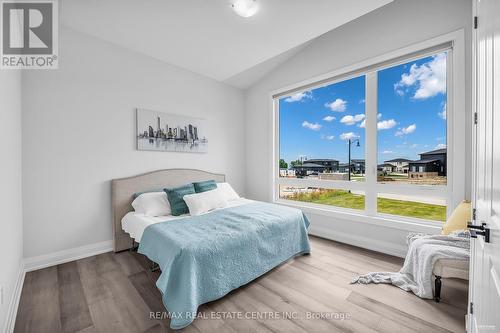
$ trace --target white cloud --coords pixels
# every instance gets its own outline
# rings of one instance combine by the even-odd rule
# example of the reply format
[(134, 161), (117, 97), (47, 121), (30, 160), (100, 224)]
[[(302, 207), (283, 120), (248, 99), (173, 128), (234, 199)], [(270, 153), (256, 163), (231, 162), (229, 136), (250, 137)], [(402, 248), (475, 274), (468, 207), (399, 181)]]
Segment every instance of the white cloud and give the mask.
[(346, 133), (342, 133), (340, 136), (341, 140), (347, 140), (351, 139), (350, 140), (354, 139), (359, 138), (359, 136), (352, 132), (348, 132)]
[[(397, 123), (394, 119), (390, 119), (388, 120), (384, 120), (377, 122), (377, 129), (379, 130), (383, 130), (392, 128), (396, 126), (398, 124)], [(365, 128), (366, 124), (366, 119), (364, 119), (359, 125), (360, 128)], [(380, 121), (381, 116), (380, 112), (377, 116), (377, 117)]]
[(365, 99), (361, 99), (360, 101), (359, 99), (359, 104), (364, 104), (365, 103)]
[(407, 127), (402, 129), (402, 130), (404, 134), (408, 134), (413, 133), (416, 129), (416, 124), (412, 124)]
[(436, 145), (434, 149), (442, 149), (447, 148), (447, 145), (442, 143), (438, 144), (437, 147)]
[(343, 117), (340, 121), (342, 123), (346, 125), (352, 125), (365, 119), (365, 115), (363, 114), (359, 114), (354, 116), (350, 115), (347, 115)]
[(334, 139), (334, 136), (332, 135), (322, 135), (321, 137), (322, 139), (330, 141)]
[(347, 101), (343, 100), (344, 99), (337, 98), (336, 100), (330, 103), (326, 103), (325, 106), (326, 107), (335, 112), (343, 112), (346, 110), (347, 106)]
[(304, 121), (301, 126), (312, 130), (317, 131), (321, 129), (322, 125), (318, 123), (311, 123), (307, 121)]
[(299, 92), (290, 96), (286, 98), (285, 97), (285, 102), (290, 102), (288, 103), (301, 101), (304, 99), (312, 99), (313, 96), (311, 91), (307, 91), (303, 92)]
[(432, 57), (432, 60), (421, 65), (411, 64), (410, 71), (401, 75), (401, 80), (394, 85), (394, 89), (397, 94), (403, 96), (411, 86), (416, 86), (416, 89), (412, 97), (415, 99), (426, 99), (446, 92), (446, 53), (442, 53)]
[(387, 120), (383, 120), (378, 122), (377, 125), (377, 129), (380, 130), (384, 130), (392, 128), (396, 126), (397, 124), (397, 123), (394, 119), (391, 119)]
[(447, 107), (446, 103), (447, 102), (443, 103), (441, 112), (438, 112), (438, 115), (441, 119), (446, 120), (447, 114)]
[(386, 150), (382, 151), (382, 154), (394, 154), (394, 152), (390, 150)]
[(395, 134), (397, 136), (401, 136), (413, 133), (416, 129), (416, 124), (412, 124), (407, 127), (400, 128)]
[(327, 116), (322, 119), (325, 121), (330, 122), (336, 119), (336, 117), (332, 116)]

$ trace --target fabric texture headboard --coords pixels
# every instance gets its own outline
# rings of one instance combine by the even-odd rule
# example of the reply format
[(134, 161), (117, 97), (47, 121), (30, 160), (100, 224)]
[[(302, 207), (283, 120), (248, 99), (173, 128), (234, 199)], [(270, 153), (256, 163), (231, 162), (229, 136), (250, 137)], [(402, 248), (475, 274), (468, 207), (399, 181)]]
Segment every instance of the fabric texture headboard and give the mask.
[(181, 186), (189, 183), (210, 180), (214, 180), (217, 182), (225, 182), (225, 175), (212, 173), (200, 170), (188, 169), (166, 169), (151, 172), (130, 177), (112, 180), (112, 201), (114, 248), (115, 252), (125, 250), (130, 248), (132, 244), (132, 240), (128, 234), (123, 231), (121, 224), (122, 218), (129, 212), (133, 210), (131, 205), (134, 193), (144, 192), (146, 191)]

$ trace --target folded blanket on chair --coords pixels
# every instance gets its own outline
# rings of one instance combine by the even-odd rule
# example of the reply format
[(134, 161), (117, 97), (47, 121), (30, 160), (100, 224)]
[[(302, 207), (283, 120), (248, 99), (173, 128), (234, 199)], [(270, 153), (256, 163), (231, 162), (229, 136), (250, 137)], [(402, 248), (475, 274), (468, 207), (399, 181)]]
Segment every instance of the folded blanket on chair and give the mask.
[(383, 283), (392, 284), (406, 291), (411, 291), (416, 295), (422, 298), (433, 299), (432, 284), (432, 273), (435, 262), (440, 259), (469, 260), (470, 252), (470, 238), (458, 237), (454, 235), (429, 235), (410, 233), (407, 238), (409, 249), (403, 266), (399, 272), (374, 272), (356, 277), (351, 283), (369, 284), (370, 283)]

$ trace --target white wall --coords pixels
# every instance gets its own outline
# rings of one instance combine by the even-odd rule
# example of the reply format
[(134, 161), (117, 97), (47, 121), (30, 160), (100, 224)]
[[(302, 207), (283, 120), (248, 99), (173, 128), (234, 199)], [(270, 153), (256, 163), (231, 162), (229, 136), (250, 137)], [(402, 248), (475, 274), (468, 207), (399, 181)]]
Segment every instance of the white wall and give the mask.
[[(459, 29), (464, 28), (466, 35), (466, 77), (466, 109), (470, 112), (471, 97), (470, 93), (471, 71), (471, 0), (443, 0), (439, 1), (425, 0), (416, 1), (408, 0), (398, 0), (387, 5), (324, 35), (312, 42), (308, 46), (248, 90), (246, 97), (246, 126), (247, 164), (252, 166), (247, 169), (247, 194), (251, 199), (270, 200), (270, 152), (272, 145), (270, 115), (270, 92), (374, 57), (422, 41)], [(384, 247), (393, 248), (395, 253), (404, 249), (406, 231), (395, 229), (374, 227), (366, 224), (358, 224), (340, 219), (332, 219), (309, 213), (312, 223), (312, 230), (329, 229), (340, 240), (352, 242), (362, 245), (362, 239), (371, 240), (373, 244), (385, 244)], [(470, 193), (471, 129), (470, 114), (466, 114), (467, 123), (464, 132), (466, 136), (467, 167), (465, 184), (466, 193)]]
[(21, 172), (22, 168), (21, 157), (22, 140), (21, 133), (21, 73), (17, 71), (3, 70), (0, 73), (0, 151), (1, 155), (0, 170), (0, 182), (1, 186), (0, 197), (0, 211), (2, 215), (0, 219), (0, 233), (2, 237), (2, 251), (0, 255), (0, 284), (3, 288), (3, 303), (0, 307), (0, 330), (5, 326), (7, 314), (19, 273), (23, 256), (23, 235), (21, 182), (22, 182)]
[[(23, 188), (25, 235), (24, 257), (32, 257), (112, 239), (110, 180), (158, 169), (179, 167), (194, 168), (223, 173), (239, 192), (245, 193), (244, 97), (242, 92), (236, 89), (146, 56), (63, 27), (60, 32), (60, 69), (51, 71), (26, 71), (23, 77)], [(135, 107), (206, 118), (208, 123), (209, 152), (205, 154), (175, 153), (137, 151), (135, 147)]]

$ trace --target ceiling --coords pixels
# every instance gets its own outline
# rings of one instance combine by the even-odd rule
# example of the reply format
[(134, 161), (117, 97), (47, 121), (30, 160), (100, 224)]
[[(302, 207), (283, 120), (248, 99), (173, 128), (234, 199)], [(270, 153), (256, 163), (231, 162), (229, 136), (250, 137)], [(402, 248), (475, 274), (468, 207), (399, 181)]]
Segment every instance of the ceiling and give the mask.
[(260, 10), (256, 15), (250, 18), (241, 18), (231, 10), (231, 0), (85, 0), (65, 0), (61, 2), (62, 24), (76, 30), (114, 43), (197, 73), (244, 89), (262, 77), (266, 73), (298, 52), (303, 44), (341, 25), (388, 3), (393, 0), (259, 0)]

